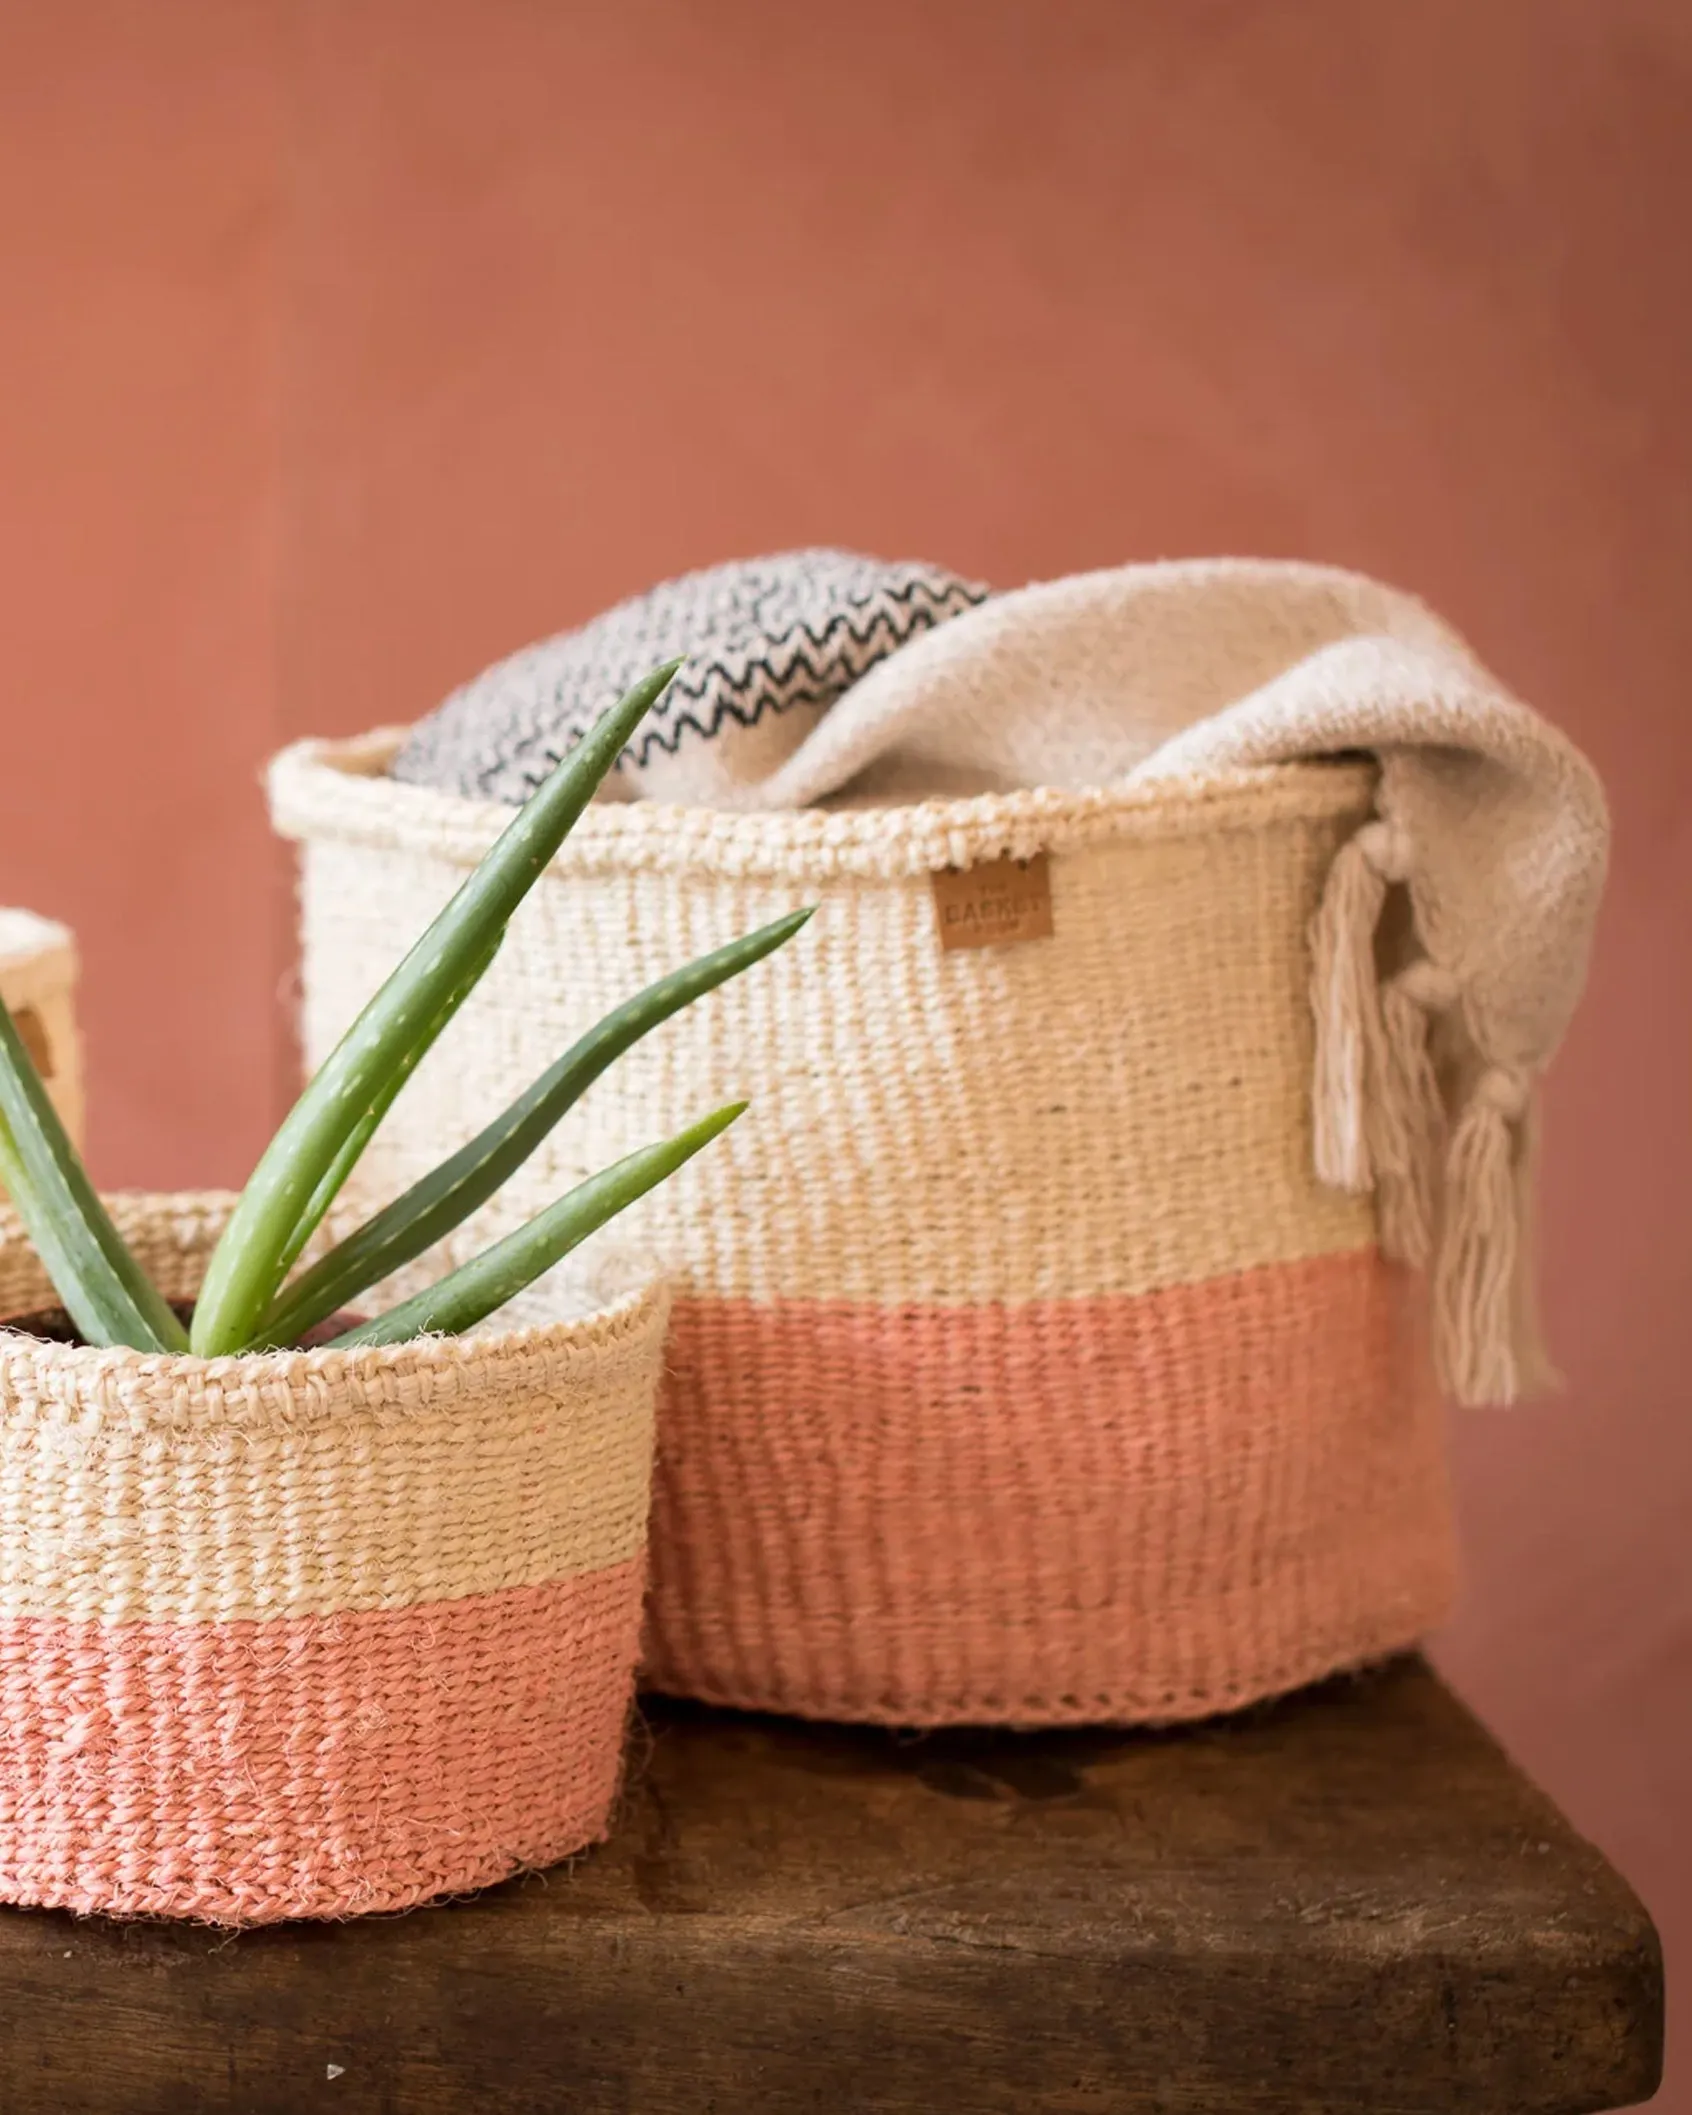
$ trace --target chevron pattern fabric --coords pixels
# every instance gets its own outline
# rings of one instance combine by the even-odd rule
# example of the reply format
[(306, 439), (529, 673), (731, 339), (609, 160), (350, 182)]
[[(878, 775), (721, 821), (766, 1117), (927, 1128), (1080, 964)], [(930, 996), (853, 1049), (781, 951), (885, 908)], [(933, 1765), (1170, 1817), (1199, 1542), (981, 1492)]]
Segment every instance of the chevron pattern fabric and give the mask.
[(733, 786), (758, 782), (798, 747), (830, 705), (875, 664), (914, 637), (984, 600), (988, 589), (925, 562), (887, 562), (839, 550), (811, 549), (719, 565), (671, 580), (618, 605), (583, 626), (526, 648), (464, 685), (415, 728), (393, 764), (395, 778), (463, 795), (522, 803), (566, 750), (618, 696), (660, 662), (685, 653), (690, 659), (623, 759), (606, 792), (612, 798), (731, 800)]

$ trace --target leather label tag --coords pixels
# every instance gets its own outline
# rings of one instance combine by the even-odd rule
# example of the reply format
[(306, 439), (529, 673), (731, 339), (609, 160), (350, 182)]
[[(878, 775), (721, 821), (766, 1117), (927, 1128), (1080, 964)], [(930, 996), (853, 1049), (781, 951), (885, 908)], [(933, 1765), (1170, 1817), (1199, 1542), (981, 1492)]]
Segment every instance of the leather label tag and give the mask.
[(1002, 859), (935, 873), (931, 876), (940, 944), (943, 951), (1011, 944), (1052, 936), (1054, 930), (1048, 856), (1044, 852), (1026, 860)]

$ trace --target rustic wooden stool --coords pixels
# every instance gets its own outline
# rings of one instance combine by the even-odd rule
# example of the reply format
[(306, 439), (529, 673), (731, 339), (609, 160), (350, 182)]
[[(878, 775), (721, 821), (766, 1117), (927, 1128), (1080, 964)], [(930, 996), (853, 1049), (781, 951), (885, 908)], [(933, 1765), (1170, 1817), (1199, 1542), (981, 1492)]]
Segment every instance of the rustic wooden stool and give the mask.
[(1188, 2115), (1403, 2115), (1596, 2110), (1644, 2100), (1659, 2080), (1662, 1990), (1658, 1942), (1641, 1905), (1418, 1661), (1222, 1725), (1167, 1736), (948, 1734), (909, 1739), (653, 1705), (615, 1840), (573, 1866), (449, 1906), (341, 1927), (282, 1927), (233, 1939), (182, 1926), (85, 1923), (57, 1913), (0, 1912), (0, 2109), (8, 2115), (317, 2109), (407, 2115), (558, 2111), (685, 2115), (1167, 2111)]

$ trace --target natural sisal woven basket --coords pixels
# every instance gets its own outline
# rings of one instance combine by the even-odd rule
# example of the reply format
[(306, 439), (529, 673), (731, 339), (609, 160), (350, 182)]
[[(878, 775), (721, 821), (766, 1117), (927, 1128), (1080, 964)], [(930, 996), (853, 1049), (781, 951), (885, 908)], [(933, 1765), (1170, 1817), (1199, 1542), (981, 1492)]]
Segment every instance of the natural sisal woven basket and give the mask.
[[(602, 1837), (618, 1781), (639, 1633), (654, 1402), (667, 1300), (651, 1285), (586, 1318), (374, 1349), (269, 1353), (210, 1361), (85, 1348), (0, 1330), (0, 1900), (94, 1912), (179, 1915), (229, 1925), (396, 1909), (551, 1863)], [(191, 1300), (230, 1198), (120, 1198), (118, 1223), (168, 1298)], [(0, 1215), (0, 1316), (18, 1318), (56, 1304), (42, 1268), (10, 1212)]]
[[(1334, 853), (1371, 811), (1367, 767), (1296, 767), (1131, 792), (1027, 793), (893, 809), (738, 816), (633, 803), (592, 808), (518, 918), (486, 984), (402, 1098), (366, 1162), (382, 1192), (412, 1178), (506, 1102), (603, 1010), (679, 962), (808, 900), (821, 910), (799, 941), (668, 1025), (612, 1070), (481, 1222), (490, 1233), (611, 1159), (733, 1095), (755, 1106), (723, 1144), (637, 1208), (637, 1227), (680, 1283), (661, 1398), (645, 1677), (655, 1687), (737, 1705), (905, 1724), (1174, 1721), (1235, 1707), (1410, 1645), (1447, 1612), (1454, 1565), (1441, 1410), (1423, 1340), (1419, 1282), (1380, 1258), (1369, 1202), (1321, 1187), (1312, 1175), (1309, 923)], [(391, 737), (292, 749), (273, 767), (273, 815), (304, 847), (305, 1043), (315, 1062), (512, 812), (387, 780)], [(935, 872), (1049, 854), (1052, 936), (946, 953), (936, 942)]]

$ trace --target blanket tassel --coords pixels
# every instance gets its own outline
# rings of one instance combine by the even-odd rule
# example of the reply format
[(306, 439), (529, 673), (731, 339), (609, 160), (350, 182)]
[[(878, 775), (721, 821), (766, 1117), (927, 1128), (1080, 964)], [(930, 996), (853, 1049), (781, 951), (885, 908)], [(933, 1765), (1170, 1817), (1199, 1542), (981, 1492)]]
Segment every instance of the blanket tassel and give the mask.
[(1555, 1383), (1538, 1326), (1531, 1247), (1535, 1125), (1530, 1083), (1513, 1068), (1493, 1064), (1481, 1073), (1447, 1136), (1447, 1112), (1431, 1049), (1432, 1018), (1456, 1008), (1460, 994), (1454, 975), (1429, 960), (1416, 961), (1382, 985), (1376, 967), (1376, 938), (1389, 887), (1410, 877), (1410, 850), (1399, 828), (1378, 819), (1364, 826), (1336, 854), (1311, 931), (1311, 1000), (1316, 1027), (1313, 1109), (1316, 1173), (1325, 1184), (1357, 1194), (1376, 1191), (1382, 1254), (1432, 1273), (1435, 1352), (1443, 1384), (1460, 1404), (1510, 1403)]
[(1377, 934), (1390, 886), (1408, 879), (1410, 850), (1400, 829), (1378, 819), (1361, 828), (1336, 854), (1311, 931), (1311, 1001), (1317, 1027), (1312, 1102), (1316, 1172), (1325, 1184), (1357, 1194), (1376, 1192), (1383, 1252), (1391, 1259), (1425, 1267), (1432, 1244), (1434, 1172), (1444, 1114), (1428, 1050), (1428, 1015), (1454, 1001), (1454, 982), (1430, 963), (1418, 963), (1381, 988), (1376, 958)]
[(1430, 1049), (1431, 1018), (1455, 1004), (1458, 989), (1451, 974), (1425, 959), (1412, 964), (1386, 985), (1381, 996), (1384, 1066), (1373, 1100), (1378, 1139), (1376, 1151), (1378, 1204), (1382, 1249), (1390, 1258), (1424, 1270), (1432, 1259), (1437, 1223), (1436, 1172), (1445, 1126), (1445, 1109)]
[(1373, 1187), (1369, 1110), (1371, 1078), (1379, 1073), (1383, 1031), (1375, 959), (1375, 936), (1387, 895), (1386, 825), (1376, 822), (1358, 831), (1336, 854), (1310, 932), (1312, 975), (1310, 993), (1316, 1032), (1312, 1103), (1315, 1166), (1319, 1180), (1330, 1186), (1361, 1195)]
[(1529, 1084), (1510, 1067), (1493, 1066), (1479, 1076), (1454, 1126), (1446, 1165), (1443, 1218), (1434, 1273), (1435, 1346), (1447, 1392), (1461, 1404), (1509, 1404), (1554, 1384), (1555, 1375), (1543, 1347), (1538, 1320), (1531, 1246), (1534, 1122)]

